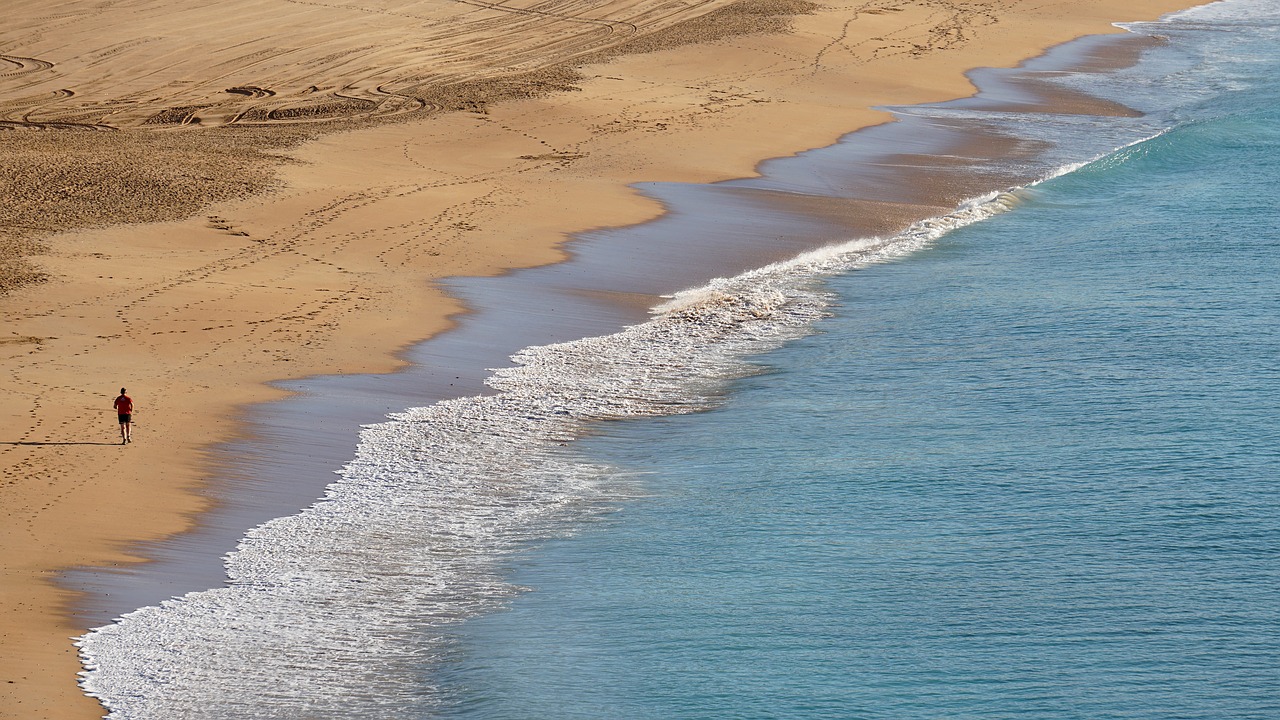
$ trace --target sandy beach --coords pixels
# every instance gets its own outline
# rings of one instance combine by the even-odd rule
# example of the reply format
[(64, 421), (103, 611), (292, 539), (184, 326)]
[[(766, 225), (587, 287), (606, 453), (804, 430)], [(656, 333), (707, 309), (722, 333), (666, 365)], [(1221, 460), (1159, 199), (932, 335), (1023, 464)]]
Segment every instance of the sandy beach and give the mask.
[[(968, 68), (1012, 66), (1074, 36), (1118, 31), (1111, 23), (1148, 19), (1195, 4), (1183, 0), (992, 2), (747, 0), (686, 5), (634, 0), (597, 5), (488, 2), (304, 4), (244, 0), (197, 8), (160, 0), (126, 5), (20, 0), (0, 33), (0, 305), (6, 322), (0, 340), (10, 410), (0, 416), (0, 506), (0, 718), (91, 718), (103, 711), (75, 685), (80, 663), (70, 638), (84, 631), (69, 614), (80, 599), (55, 582), (68, 569), (138, 563), (138, 546), (197, 527), (220, 477), (217, 446), (245, 435), (246, 408), (285, 397), (271, 382), (322, 374), (381, 373), (403, 368), (405, 347), (466, 321), (465, 307), (432, 281), (458, 276), (486, 276), (562, 260), (574, 233), (644, 222), (660, 215), (663, 207), (630, 187), (644, 181), (707, 182), (749, 176), (760, 161), (830, 144), (844, 134), (889, 118), (875, 107), (936, 101), (969, 95)], [(124, 385), (136, 401), (134, 443), (121, 447), (111, 400)], [(948, 196), (926, 187), (913, 202), (924, 209)]]

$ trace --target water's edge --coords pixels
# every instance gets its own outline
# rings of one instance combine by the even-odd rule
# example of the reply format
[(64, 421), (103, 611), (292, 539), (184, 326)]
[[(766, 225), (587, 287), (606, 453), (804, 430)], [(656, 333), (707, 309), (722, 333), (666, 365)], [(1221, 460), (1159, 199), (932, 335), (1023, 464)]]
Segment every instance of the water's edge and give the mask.
[[(1006, 142), (976, 122), (960, 128), (915, 117), (911, 108), (900, 108), (898, 123), (855, 131), (835, 146), (761, 164), (762, 178), (700, 186), (654, 183), (640, 188), (668, 207), (664, 217), (635, 228), (587, 234), (570, 244), (571, 258), (557, 265), (490, 278), (458, 278), (444, 284), (470, 308), (459, 327), (412, 347), (406, 354), (412, 365), (399, 373), (376, 375), (321, 376), (280, 384), (295, 395), (284, 401), (249, 408), (244, 419), (250, 437), (211, 450), (219, 476), (207, 492), (216, 505), (192, 532), (136, 549), (148, 562), (121, 568), (93, 568), (67, 573), (63, 581), (84, 599), (72, 615), (88, 627), (106, 623), (135, 608), (193, 591), (225, 584), (224, 556), (251, 527), (298, 511), (322, 497), (334, 474), (353, 454), (359, 429), (404, 408), (482, 393), (491, 368), (505, 367), (520, 348), (612, 332), (646, 317), (636, 298), (660, 297), (852, 237), (867, 237), (895, 231), (973, 196), (1036, 179), (1024, 171), (996, 176), (985, 167), (1000, 158), (1029, 152), (1022, 144)], [(955, 102), (992, 109), (1051, 106), (1056, 87), (1037, 82), (1037, 76), (1088, 66), (1094, 71), (1122, 66), (1135, 60), (1132, 48), (1147, 43), (1144, 35), (1080, 37), (1014, 70), (975, 70), (976, 96)], [(930, 166), (933, 154), (969, 158), (969, 162), (942, 169)]]
[[(852, 134), (838, 146), (764, 164), (762, 178), (703, 187), (656, 185), (647, 189), (671, 208), (669, 215), (645, 226), (587, 237), (569, 263), (494, 280), (460, 280), (451, 286), (477, 310), (471, 322), (412, 351), (416, 369), (393, 376), (316, 379), (291, 386), (308, 395), (267, 409), (255, 420), (261, 437), (227, 450), (238, 462), (236, 495), (258, 493), (256, 514), (279, 513), (257, 521), (226, 562), (229, 585), (173, 600), (152, 601), (80, 639), (86, 662), (85, 690), (125, 718), (136, 707), (180, 717), (192, 707), (221, 706), (252, 716), (265, 706), (261, 695), (224, 696), (216, 683), (246, 661), (228, 648), (252, 646), (258, 669), (279, 679), (267, 692), (313, 711), (380, 705), (385, 697), (430, 696), (418, 677), (374, 672), (361, 661), (372, 653), (427, 662), (444, 649), (409, 645), (404, 632), (457, 622), (495, 607), (517, 591), (503, 578), (503, 559), (536, 539), (557, 533), (609, 495), (592, 469), (555, 450), (604, 420), (699, 411), (714, 405), (727, 380), (753, 371), (745, 359), (807, 332), (829, 302), (820, 278), (918, 250), (946, 232), (1006, 210), (1018, 201), (1016, 188), (1079, 167), (1082, 161), (1158, 134), (1159, 124), (1118, 121), (1116, 135), (1091, 138), (1097, 147), (1082, 147), (1055, 98), (1056, 84), (1028, 93), (1040, 79), (1108, 52), (1117, 39), (1088, 38), (1061, 48), (1009, 75), (985, 70), (982, 82), (999, 90), (939, 106), (899, 109), (900, 122)], [(911, 212), (878, 227), (823, 220), (891, 204), (920, 210), (956, 206), (897, 232)], [(610, 292), (672, 295), (651, 320), (613, 331), (635, 318), (634, 308), (610, 301)], [(145, 570), (158, 573), (210, 548), (198, 534), (156, 550), (164, 559)], [(335, 621), (334, 608), (359, 608), (363, 597), (396, 597), (413, 609), (413, 619), (371, 610)], [(1016, 138), (998, 127), (1027, 117), (1058, 122), (1047, 139)], [(314, 427), (335, 402), (355, 408), (365, 426), (351, 459), (351, 416)], [(222, 541), (243, 532), (248, 510), (229, 510), (208, 527)], [(729, 278), (706, 282), (706, 265), (730, 252), (737, 265)], [(704, 259), (681, 266), (686, 275), (658, 272), (687, 250), (693, 236)], [(349, 688), (356, 673), (369, 697), (316, 694), (316, 687)], [(159, 586), (164, 597), (208, 574), (207, 566)], [(504, 368), (484, 381), (498, 393), (457, 396), (456, 389), (479, 390), (485, 367)], [(259, 475), (294, 478), (290, 491), (277, 494)], [(290, 628), (325, 629), (302, 650)], [(586, 339), (554, 343), (567, 318)], [(965, 161), (940, 169), (928, 159), (945, 150)], [(112, 617), (139, 595), (131, 591), (113, 594)], [(121, 576), (75, 580), (101, 591)], [(295, 512), (313, 499), (296, 487), (324, 488), (323, 500)], [(132, 685), (136, 677), (167, 678), (149, 689)], [(752, 270), (764, 258), (789, 256), (806, 253)], [(176, 699), (162, 691), (176, 684), (187, 694)], [(649, 257), (634, 257), (635, 246), (653, 246)], [(378, 416), (420, 402), (380, 423)], [(292, 452), (272, 452), (271, 444), (283, 441)], [(330, 485), (332, 469), (345, 462), (338, 481)], [(318, 652), (326, 658), (325, 668), (308, 661)], [(555, 316), (526, 309), (557, 307)], [(451, 373), (455, 391), (442, 391)], [(861, 239), (828, 245), (839, 236)], [(120, 584), (136, 586), (138, 574)]]

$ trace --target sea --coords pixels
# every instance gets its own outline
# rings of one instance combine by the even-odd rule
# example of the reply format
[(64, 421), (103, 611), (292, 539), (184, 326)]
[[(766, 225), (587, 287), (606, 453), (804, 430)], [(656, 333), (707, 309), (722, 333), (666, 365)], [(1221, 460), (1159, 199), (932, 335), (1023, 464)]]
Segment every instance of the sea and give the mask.
[[(317, 503), (253, 527), (225, 559), (227, 583), (135, 609), (81, 637), (82, 686), (118, 719), (253, 718), (628, 718), (978, 718), (1275, 720), (1280, 714), (1280, 2), (1227, 0), (1125, 28), (1145, 41), (1135, 61), (1115, 70), (1070, 72), (1029, 61), (1019, 72), (1137, 112), (1049, 112), (991, 96), (894, 110), (901, 122), (983, 128), (1023, 149), (974, 168), (971, 177), (1023, 179), (988, 187), (898, 233), (842, 238), (760, 267), (668, 293), (643, 320), (604, 334), (523, 348), (489, 376), (487, 392), (402, 409), (360, 430), (358, 444)], [(804, 155), (765, 164), (753, 187), (800, 193), (815, 159)], [(847, 157), (868, 155), (857, 132), (841, 141)]]

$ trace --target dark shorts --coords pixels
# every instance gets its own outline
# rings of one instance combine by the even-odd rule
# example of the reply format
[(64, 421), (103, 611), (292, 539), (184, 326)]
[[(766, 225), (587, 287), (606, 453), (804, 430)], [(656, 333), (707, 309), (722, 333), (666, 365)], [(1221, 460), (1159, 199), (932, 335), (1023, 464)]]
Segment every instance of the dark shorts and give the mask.
[(131, 414), (118, 414), (119, 422), (122, 423), (131, 423)]

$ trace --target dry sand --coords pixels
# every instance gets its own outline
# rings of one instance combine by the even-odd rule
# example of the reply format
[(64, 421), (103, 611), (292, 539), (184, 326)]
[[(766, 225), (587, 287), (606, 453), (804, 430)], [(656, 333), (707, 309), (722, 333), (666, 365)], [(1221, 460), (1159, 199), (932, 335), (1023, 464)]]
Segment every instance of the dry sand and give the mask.
[[(647, 0), (509, 2), (227, 0), (217, 3), (10, 0), (0, 32), (0, 349), (7, 409), (0, 418), (0, 718), (96, 718), (102, 708), (78, 692), (69, 594), (53, 583), (62, 568), (130, 563), (137, 543), (184, 531), (208, 505), (200, 489), (218, 476), (205, 450), (239, 432), (236, 409), (281, 396), (265, 382), (311, 374), (391, 371), (403, 346), (446, 328), (462, 308), (431, 285), (431, 279), (556, 262), (574, 231), (641, 222), (661, 211), (627, 187), (640, 180), (709, 181), (751, 175), (757, 161), (831, 143), (843, 133), (887, 119), (872, 106), (935, 101), (970, 94), (965, 68), (1011, 65), (1074, 36), (1112, 31), (1112, 21), (1148, 19), (1195, 3), (1186, 0), (858, 1), (749, 0), (690, 3)], [(137, 404), (134, 444), (120, 447), (111, 399), (124, 384)]]

